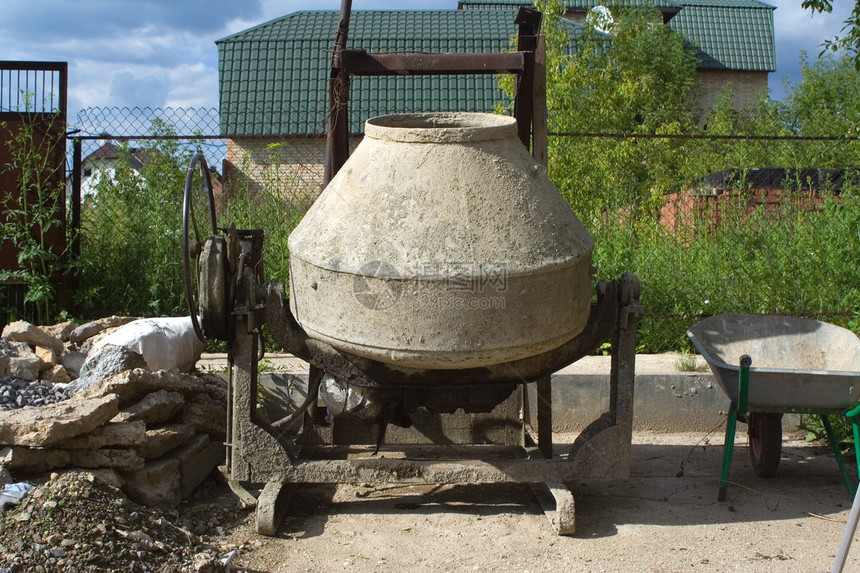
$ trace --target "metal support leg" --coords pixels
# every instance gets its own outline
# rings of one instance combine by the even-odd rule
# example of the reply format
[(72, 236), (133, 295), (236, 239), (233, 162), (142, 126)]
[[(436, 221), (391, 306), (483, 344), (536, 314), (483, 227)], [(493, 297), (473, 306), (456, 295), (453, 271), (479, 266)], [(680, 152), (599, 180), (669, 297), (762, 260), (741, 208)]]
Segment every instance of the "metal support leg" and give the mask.
[(538, 447), (544, 458), (551, 459), (553, 455), (552, 422), (551, 376), (548, 375), (541, 378), (536, 381), (537, 407), (537, 415)]
[(231, 445), (231, 477), (236, 480), (258, 482), (279, 481), (284, 472), (292, 463), (287, 452), (274, 436), (256, 423), (257, 417), (257, 334), (247, 332), (247, 323), (244, 317), (237, 318), (235, 337), (231, 351), (232, 360), (231, 377), (232, 396)]
[(295, 485), (272, 481), (266, 484), (257, 501), (257, 509), (255, 515), (256, 530), (258, 534), (268, 536), (275, 536), (286, 511), (286, 507), (295, 489)]
[(831, 424), (826, 414), (820, 414), (820, 418), (827, 434), (828, 442), (833, 452), (845, 484), (851, 497), (855, 495), (855, 487), (848, 473), (839, 447), (839, 443)]
[(549, 481), (547, 482), (530, 484), (531, 488), (542, 507), (553, 529), (557, 535), (573, 535), (575, 531), (575, 502), (572, 492), (562, 483)]
[(727, 485), (730, 469), (733, 452), (737, 421), (737, 408), (734, 402), (732, 402), (728, 414), (723, 452), (723, 459), (718, 497), (718, 501), (725, 501), (727, 494)]
[(723, 463), (720, 481), (720, 488), (718, 494), (718, 501), (725, 501), (727, 493), (727, 485), (733, 451), (738, 416), (743, 416), (747, 421), (748, 404), (749, 370), (751, 366), (751, 357), (743, 354), (740, 358), (738, 381), (738, 403), (732, 402), (730, 408), (727, 421), (725, 442), (723, 452)]
[(586, 427), (577, 438), (571, 448), (569, 458), (575, 464), (588, 469), (589, 478), (593, 480), (623, 479), (629, 477), (631, 461), (635, 369), (636, 331), (643, 309), (639, 301), (640, 287), (638, 279), (630, 273), (625, 273), (619, 281), (618, 303), (619, 307), (617, 322), (612, 334), (612, 357), (610, 377), (610, 409)]

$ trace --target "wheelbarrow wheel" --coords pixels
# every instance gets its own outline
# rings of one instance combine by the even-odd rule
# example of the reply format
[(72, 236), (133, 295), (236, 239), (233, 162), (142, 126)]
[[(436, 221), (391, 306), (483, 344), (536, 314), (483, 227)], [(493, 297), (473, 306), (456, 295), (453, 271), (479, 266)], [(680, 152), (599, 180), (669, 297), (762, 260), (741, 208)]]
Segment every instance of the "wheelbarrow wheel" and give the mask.
[(769, 413), (751, 412), (748, 418), (748, 426), (749, 448), (752, 465), (758, 476), (763, 477), (773, 477), (776, 473), (781, 458), (782, 438), (782, 413)]

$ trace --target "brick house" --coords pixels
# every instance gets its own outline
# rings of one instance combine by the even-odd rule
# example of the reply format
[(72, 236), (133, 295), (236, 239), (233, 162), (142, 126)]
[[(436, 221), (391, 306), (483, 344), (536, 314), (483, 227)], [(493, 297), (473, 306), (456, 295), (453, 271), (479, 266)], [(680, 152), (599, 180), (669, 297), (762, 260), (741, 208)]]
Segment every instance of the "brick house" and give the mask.
[(667, 195), (658, 215), (658, 223), (677, 236), (682, 236), (686, 229), (695, 229), (704, 220), (710, 228), (718, 227), (727, 207), (735, 211), (742, 206), (744, 215), (750, 215), (760, 210), (766, 213), (775, 213), (786, 201), (810, 209), (820, 209), (829, 194), (838, 200), (844, 186), (860, 184), (860, 173), (857, 169), (791, 168), (757, 168), (747, 170), (729, 169), (709, 174), (699, 180), (689, 189)]
[[(767, 90), (768, 74), (776, 70), (775, 55), (773, 13), (775, 7), (756, 0), (618, 0), (562, 0), (565, 7), (564, 19), (584, 24), (587, 14), (598, 4), (610, 9), (653, 4), (662, 14), (664, 23), (681, 34), (696, 47), (700, 63), (697, 70), (703, 89), (700, 105), (702, 110), (710, 109), (716, 97), (729, 82), (734, 87), (735, 107), (740, 109), (750, 105)], [(506, 9), (529, 4), (514, 0), (459, 0), (459, 8), (464, 10), (493, 8)]]
[[(305, 11), (293, 13), (216, 41), (219, 53), (220, 112), (221, 132), (229, 137), (223, 175), (228, 178), (241, 174), (256, 186), (271, 176), (271, 170), (288, 170), (295, 189), (288, 192), (311, 198), (318, 192), (322, 180), (326, 118), (328, 112), (327, 83), (332, 48), (340, 16), (337, 11)], [(767, 73), (775, 69), (772, 7), (755, 0), (665, 0), (661, 9), (666, 23), (684, 34), (697, 45), (702, 63), (699, 71), (707, 91), (702, 106), (710, 106), (714, 97), (728, 80), (734, 83), (738, 105), (747, 105), (767, 84)], [(462, 0), (458, 10), (424, 11), (353, 11), (351, 17), (348, 48), (380, 52), (507, 52), (518, 29), (513, 20), (520, 3), (509, 0)], [(353, 77), (350, 95), (350, 131), (356, 144), (367, 118), (388, 113), (459, 110), (491, 111), (506, 100), (494, 75), (464, 76)], [(566, 32), (575, 41), (584, 29), (581, 23), (594, 2), (567, 0)]]

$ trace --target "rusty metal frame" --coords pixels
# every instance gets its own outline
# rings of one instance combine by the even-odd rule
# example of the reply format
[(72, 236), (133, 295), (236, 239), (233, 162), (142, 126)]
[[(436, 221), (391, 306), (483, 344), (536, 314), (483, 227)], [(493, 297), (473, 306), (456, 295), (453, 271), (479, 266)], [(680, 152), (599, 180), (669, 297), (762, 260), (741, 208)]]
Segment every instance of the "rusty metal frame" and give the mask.
[(351, 0), (343, 0), (329, 78), (329, 113), (324, 165), (324, 185), (328, 184), (347, 159), (349, 152), (349, 96), (351, 76), (380, 76), (460, 74), (515, 74), (517, 78), (514, 106), (514, 116), (517, 120), (519, 137), (527, 149), (531, 149), (532, 129), (535, 113), (534, 89), (536, 84), (535, 65), (542, 14), (533, 8), (521, 7), (514, 21), (518, 26), (517, 53), (384, 53), (372, 54), (362, 50), (346, 50), (351, 12)]

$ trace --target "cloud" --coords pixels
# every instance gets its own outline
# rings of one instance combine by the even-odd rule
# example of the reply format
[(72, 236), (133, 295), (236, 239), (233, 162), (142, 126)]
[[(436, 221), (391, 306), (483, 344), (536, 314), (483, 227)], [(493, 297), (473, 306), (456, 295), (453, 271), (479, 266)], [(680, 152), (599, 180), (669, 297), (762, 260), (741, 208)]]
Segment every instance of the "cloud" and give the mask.
[(823, 42), (839, 34), (844, 22), (850, 14), (852, 6), (850, 0), (836, 0), (833, 4), (833, 12), (818, 14), (802, 8), (800, 0), (782, 0), (772, 3), (778, 7), (774, 14), (776, 57), (777, 71), (770, 75), (769, 82), (772, 99), (782, 99), (786, 93), (783, 82), (786, 77), (790, 82), (799, 82), (801, 78), (801, 68), (800, 57), (802, 52), (806, 52), (810, 60), (815, 59), (821, 51)]
[(168, 92), (168, 83), (152, 75), (138, 76), (129, 70), (124, 70), (113, 75), (109, 93), (110, 100), (114, 106), (123, 107), (133, 107), (141, 105), (149, 105), (155, 107), (163, 106)]

